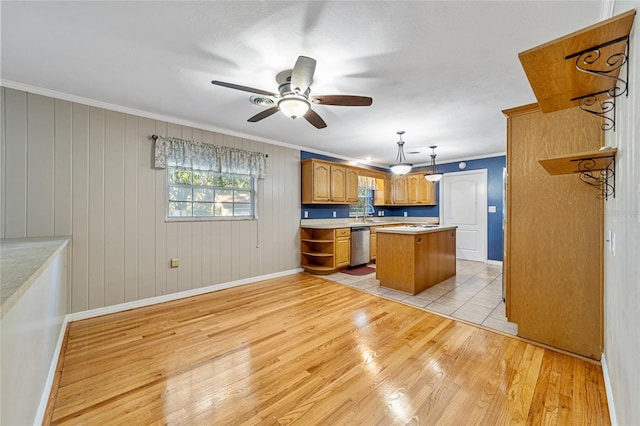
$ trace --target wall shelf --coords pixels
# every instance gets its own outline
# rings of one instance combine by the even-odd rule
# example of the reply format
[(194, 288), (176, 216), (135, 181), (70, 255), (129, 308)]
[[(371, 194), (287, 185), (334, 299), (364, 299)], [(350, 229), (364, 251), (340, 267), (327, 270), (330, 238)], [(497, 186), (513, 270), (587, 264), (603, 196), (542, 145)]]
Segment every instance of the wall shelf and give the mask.
[(578, 173), (581, 180), (586, 183), (600, 190), (598, 198), (608, 199), (609, 195), (615, 197), (615, 157), (618, 150), (614, 148), (609, 148), (596, 151), (580, 153), (540, 160), (538, 160), (539, 164), (551, 175), (560, 175)]
[(538, 102), (543, 113), (547, 113), (569, 108), (578, 107), (587, 112), (602, 116), (605, 120), (602, 126), (603, 130), (615, 129), (615, 98), (624, 94), (628, 96), (627, 81), (619, 76), (624, 67), (628, 76), (629, 52), (629, 36), (636, 11), (633, 9), (573, 33), (520, 53), (519, 58)]

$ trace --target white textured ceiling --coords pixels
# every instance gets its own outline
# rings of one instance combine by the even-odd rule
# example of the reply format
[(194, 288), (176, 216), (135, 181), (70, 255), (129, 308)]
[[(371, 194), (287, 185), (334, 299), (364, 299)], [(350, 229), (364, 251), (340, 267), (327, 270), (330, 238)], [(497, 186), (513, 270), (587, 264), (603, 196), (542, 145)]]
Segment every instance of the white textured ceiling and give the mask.
[[(505, 152), (506, 128), (501, 110), (536, 101), (518, 60), (517, 53), (600, 21), (603, 1), (212, 1), (204, 2), (106, 1), (63, 2), (1, 1), (1, 75), (3, 85), (118, 106), (125, 110), (138, 110), (207, 129), (359, 160), (371, 157), (373, 164), (386, 166), (396, 158), (397, 130), (404, 130), (405, 151), (420, 151), (407, 157), (417, 165), (429, 162), (429, 145), (437, 145), (438, 162)], [(277, 92), (276, 73), (291, 68), (300, 54), (318, 60), (311, 95), (349, 94), (373, 97), (372, 107), (312, 106), (329, 127), (318, 130), (302, 119), (292, 120), (279, 113), (254, 124), (245, 121), (262, 109), (248, 101), (251, 94), (212, 85), (214, 79)]]

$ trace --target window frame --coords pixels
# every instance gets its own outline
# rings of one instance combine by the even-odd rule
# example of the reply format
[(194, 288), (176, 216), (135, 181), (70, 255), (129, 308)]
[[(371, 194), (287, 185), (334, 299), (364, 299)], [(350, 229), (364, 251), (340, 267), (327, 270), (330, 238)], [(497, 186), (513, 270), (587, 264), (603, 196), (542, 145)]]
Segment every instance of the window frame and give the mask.
[[(167, 166), (165, 170), (165, 222), (195, 222), (218, 221), (245, 221), (258, 220), (258, 178), (246, 175), (242, 175), (227, 173), (221, 173), (176, 166)], [(193, 175), (190, 176), (191, 180), (191, 184), (175, 183), (171, 183), (170, 178), (174, 170), (182, 170), (190, 172), (199, 172), (225, 176), (235, 179), (236, 177), (249, 180), (249, 185), (250, 203), (237, 203), (240, 204), (250, 204), (250, 215), (244, 216), (193, 216), (193, 189), (208, 188), (213, 189), (214, 193), (214, 200), (210, 203), (214, 205), (214, 215), (215, 213), (215, 189), (226, 189), (234, 191), (242, 188), (233, 186), (231, 187), (221, 187), (213, 185), (193, 185)], [(180, 202), (191, 203), (192, 216), (170, 216), (170, 206), (171, 202)], [(190, 188), (192, 192), (192, 199), (189, 201), (177, 201), (171, 200), (170, 187), (177, 187)], [(236, 201), (234, 200), (231, 204), (235, 207)]]
[[(372, 190), (360, 187), (358, 189), (358, 203), (352, 204), (349, 205), (349, 217), (354, 218), (363, 217), (363, 210), (366, 216), (366, 204), (373, 206), (374, 198), (374, 191)], [(364, 209), (361, 208), (364, 203)], [(364, 200), (363, 204), (362, 200)]]

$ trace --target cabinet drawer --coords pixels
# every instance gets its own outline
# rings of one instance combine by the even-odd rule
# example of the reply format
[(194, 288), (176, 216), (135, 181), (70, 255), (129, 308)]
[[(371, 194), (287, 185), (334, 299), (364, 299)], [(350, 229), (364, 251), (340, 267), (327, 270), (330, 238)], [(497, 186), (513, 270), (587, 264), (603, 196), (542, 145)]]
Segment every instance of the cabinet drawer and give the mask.
[(350, 235), (350, 228), (340, 228), (335, 230), (335, 234), (336, 238), (343, 237), (349, 237)]

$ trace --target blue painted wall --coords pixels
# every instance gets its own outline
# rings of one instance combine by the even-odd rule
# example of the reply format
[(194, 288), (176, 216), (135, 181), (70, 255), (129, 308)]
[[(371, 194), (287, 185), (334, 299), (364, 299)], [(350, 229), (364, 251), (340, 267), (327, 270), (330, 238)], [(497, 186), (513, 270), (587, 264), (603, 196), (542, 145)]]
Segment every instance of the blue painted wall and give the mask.
[[(503, 237), (502, 220), (504, 212), (503, 199), (504, 186), (503, 179), (503, 170), (506, 165), (506, 156), (501, 156), (466, 161), (467, 165), (465, 171), (487, 169), (488, 191), (488, 205), (496, 207), (496, 213), (488, 213), (488, 260), (502, 261), (503, 256)], [(411, 206), (375, 208), (376, 212), (383, 211), (385, 217), (392, 216), (403, 216), (406, 211), (408, 217), (439, 217), (439, 205), (435, 206)], [(302, 204), (302, 219), (306, 210), (310, 219), (332, 218), (335, 210), (337, 218), (349, 218), (349, 205), (316, 205)], [(317, 154), (301, 151), (301, 159), (313, 158), (347, 164), (347, 161)], [(458, 166), (459, 162), (437, 164), (437, 171), (446, 173), (461, 171)], [(426, 171), (427, 167), (419, 167), (411, 171)], [(371, 169), (388, 172), (388, 170), (375, 167), (367, 167)], [(437, 183), (437, 199), (439, 199), (440, 183)]]

